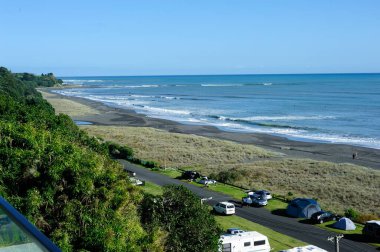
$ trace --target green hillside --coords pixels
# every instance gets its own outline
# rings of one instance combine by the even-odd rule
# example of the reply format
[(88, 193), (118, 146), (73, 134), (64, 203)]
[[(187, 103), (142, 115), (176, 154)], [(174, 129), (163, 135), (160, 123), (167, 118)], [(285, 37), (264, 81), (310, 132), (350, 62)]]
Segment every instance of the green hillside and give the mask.
[[(13, 74), (5, 68), (0, 69), (0, 194), (59, 246), (64, 251), (82, 250), (89, 251), (191, 251), (192, 241), (203, 241), (202, 247), (208, 250), (215, 250), (220, 231), (213, 217), (204, 218), (209, 214), (207, 208), (199, 206), (199, 201), (194, 195), (187, 204), (192, 211), (201, 211), (197, 216), (181, 222), (180, 226), (175, 225), (173, 217), (180, 213), (186, 217), (186, 210), (172, 206), (164, 209), (155, 207), (153, 218), (146, 212), (153, 207), (145, 204), (151, 196), (144, 195), (142, 191), (130, 184), (127, 176), (118, 163), (112, 160), (109, 153), (109, 143), (104, 143), (80, 130), (67, 115), (55, 115), (54, 110), (35, 89), (38, 78), (24, 74)], [(174, 202), (190, 192), (169, 187), (166, 194), (153, 202)], [(204, 232), (194, 231), (194, 223), (203, 223), (205, 228)], [(182, 244), (183, 236), (187, 235), (188, 244)], [(180, 229), (183, 235), (178, 235)], [(172, 219), (168, 220), (168, 213)]]

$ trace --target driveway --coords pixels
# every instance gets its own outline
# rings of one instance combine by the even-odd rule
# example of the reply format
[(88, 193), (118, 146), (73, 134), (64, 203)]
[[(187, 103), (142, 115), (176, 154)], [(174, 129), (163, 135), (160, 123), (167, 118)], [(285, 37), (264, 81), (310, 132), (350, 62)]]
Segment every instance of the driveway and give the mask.
[[(248, 220), (259, 224), (286, 235), (290, 236), (307, 243), (315, 245), (329, 251), (336, 251), (333, 243), (327, 240), (328, 237), (334, 235), (335, 233), (324, 230), (309, 224), (300, 223), (297, 219), (273, 214), (264, 208), (260, 208), (246, 207), (242, 208), (236, 207), (236, 215)], [(136, 172), (138, 178), (154, 183), (161, 186), (169, 184), (183, 185), (201, 198), (207, 198), (212, 197), (212, 200), (207, 201), (207, 204), (212, 205), (220, 201), (225, 201), (234, 200), (231, 196), (216, 192), (175, 179), (153, 172), (148, 169), (131, 163), (124, 160), (118, 160), (123, 164), (126, 169)], [(346, 239), (340, 239), (340, 252), (380, 251), (375, 249), (376, 248), (367, 244)]]

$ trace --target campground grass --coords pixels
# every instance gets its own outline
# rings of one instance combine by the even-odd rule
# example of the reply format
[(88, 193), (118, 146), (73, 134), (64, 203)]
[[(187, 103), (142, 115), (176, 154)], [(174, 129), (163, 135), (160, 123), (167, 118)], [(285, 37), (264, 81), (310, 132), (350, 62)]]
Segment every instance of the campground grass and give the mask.
[(179, 170), (175, 169), (152, 169), (152, 171), (168, 176), (172, 178), (179, 178), (182, 174)]
[[(217, 184), (212, 184), (207, 187), (206, 189), (218, 192), (231, 196), (236, 200), (241, 201), (242, 198), (245, 194), (243, 189), (240, 189), (236, 187), (225, 184), (219, 183), (215, 183)], [(204, 185), (196, 182), (190, 182), (193, 184), (200, 187), (204, 187)]]
[[(341, 234), (344, 234), (346, 238), (350, 239), (350, 236), (357, 237), (362, 235), (362, 231), (364, 227), (364, 225), (357, 223), (355, 223), (356, 229), (354, 230), (342, 230), (331, 227), (333, 226), (331, 225), (335, 223), (335, 221), (331, 221), (320, 224), (314, 224), (320, 228), (325, 229), (325, 230)], [(368, 243), (370, 244), (380, 249), (380, 243)]]
[(295, 247), (307, 245), (307, 244), (294, 238), (287, 236), (260, 225), (237, 216), (215, 216), (217, 222), (221, 225), (223, 229), (232, 228), (232, 227), (237, 228), (248, 231), (256, 231), (261, 233), (267, 236), (271, 245), (272, 251), (278, 251), (288, 249)]
[[(267, 236), (271, 245), (272, 251), (278, 251), (300, 246), (306, 245), (306, 243), (272, 230), (263, 226), (247, 220), (243, 218), (236, 216), (223, 216), (215, 215), (215, 218), (218, 224), (225, 230), (234, 227), (239, 228), (243, 230), (250, 231), (256, 231), (261, 233)], [(145, 193), (156, 195), (161, 195), (163, 191), (162, 192), (162, 187), (155, 184), (147, 181), (144, 186), (140, 187)]]
[[(246, 194), (245, 190), (239, 188), (234, 186), (229, 185), (222, 183), (218, 183), (214, 184), (210, 184), (206, 189), (222, 193), (228, 195), (232, 197), (237, 201), (241, 201), (242, 197), (246, 196)], [(285, 202), (281, 200), (274, 198), (270, 200), (269, 199), (268, 204), (268, 205), (264, 207), (270, 211), (272, 211), (282, 209), (286, 209), (286, 208), (288, 204)], [(164, 170), (160, 169), (161, 170), (155, 170), (155, 172), (166, 175), (172, 178), (177, 178), (181, 176), (181, 172), (177, 170), (173, 169), (169, 170), (168, 169)], [(190, 182), (193, 184), (200, 187), (204, 187), (204, 185), (196, 182)]]
[(145, 181), (145, 185), (140, 187), (144, 192), (149, 194), (156, 195), (162, 195), (163, 192), (162, 187), (156, 184), (152, 183), (148, 181)]

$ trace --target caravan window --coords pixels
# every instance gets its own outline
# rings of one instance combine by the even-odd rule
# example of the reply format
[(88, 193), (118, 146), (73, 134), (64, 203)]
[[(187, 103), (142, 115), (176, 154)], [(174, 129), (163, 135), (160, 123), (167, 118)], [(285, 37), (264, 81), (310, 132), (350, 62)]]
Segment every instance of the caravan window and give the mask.
[(261, 240), (257, 241), (254, 241), (254, 246), (255, 246), (265, 245), (265, 240)]
[(251, 242), (244, 242), (244, 247), (246, 247), (251, 246)]
[(227, 244), (223, 244), (222, 249), (223, 252), (231, 252), (231, 243), (225, 243)]

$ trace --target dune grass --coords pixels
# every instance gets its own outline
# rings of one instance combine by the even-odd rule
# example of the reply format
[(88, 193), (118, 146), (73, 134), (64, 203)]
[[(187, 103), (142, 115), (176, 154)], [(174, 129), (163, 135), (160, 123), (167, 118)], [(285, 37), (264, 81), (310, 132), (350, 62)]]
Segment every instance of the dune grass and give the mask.
[[(290, 159), (283, 157), (278, 153), (271, 152), (257, 147), (192, 135), (172, 133), (150, 128), (106, 126), (93, 126), (81, 126), (92, 135), (100, 136), (104, 139), (127, 145), (134, 149), (136, 157), (146, 160), (153, 160), (167, 167), (172, 167), (196, 170), (205, 175), (231, 169), (237, 170), (245, 175), (233, 183), (246, 188), (266, 189), (277, 195), (286, 195), (290, 192), (295, 197), (309, 197), (316, 198), (323, 208), (342, 214), (345, 209), (352, 208), (362, 213), (380, 215), (380, 201), (376, 200), (380, 194), (380, 171), (353, 165), (303, 159)], [(214, 189), (236, 196), (234, 190), (217, 185)]]

